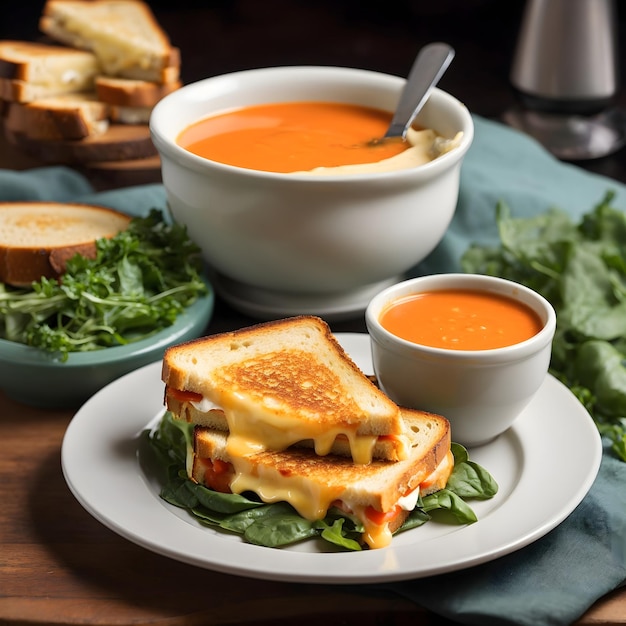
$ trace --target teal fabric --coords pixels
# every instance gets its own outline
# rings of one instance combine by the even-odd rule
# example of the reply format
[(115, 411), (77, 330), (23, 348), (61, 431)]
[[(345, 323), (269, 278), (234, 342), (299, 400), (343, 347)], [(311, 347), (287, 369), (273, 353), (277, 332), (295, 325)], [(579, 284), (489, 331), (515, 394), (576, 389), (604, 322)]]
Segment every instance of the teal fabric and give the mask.
[[(509, 555), (471, 569), (424, 579), (381, 585), (386, 592), (402, 595), (447, 618), (463, 624), (501, 624), (537, 626), (564, 626), (573, 622), (599, 598), (626, 581), (626, 464), (617, 460), (606, 449), (598, 477), (587, 496), (575, 511), (559, 526), (537, 542)], [(529, 216), (558, 205), (576, 218), (587, 212), (611, 189), (617, 192), (614, 205), (626, 211), (626, 187), (614, 181), (585, 172), (575, 166), (559, 162), (528, 137), (497, 123), (475, 117), (475, 139), (463, 165), (457, 212), (443, 241), (429, 257), (413, 271), (415, 275), (459, 270), (459, 257), (471, 242), (496, 243), (498, 239), (494, 219), (495, 205), (500, 200), (507, 201), (515, 216)], [(166, 210), (166, 198), (161, 185), (148, 185), (100, 193), (95, 192), (83, 177), (65, 168), (49, 167), (19, 173), (0, 170), (0, 200), (48, 200), (93, 202), (139, 215), (154, 207)], [(567, 433), (563, 433), (563, 447), (567, 449)], [(536, 489), (550, 489), (549, 482)]]
[(470, 242), (497, 243), (498, 239), (495, 221), (495, 208), (498, 201), (503, 200), (511, 207), (514, 217), (525, 217), (542, 212), (551, 207), (559, 207), (577, 218), (588, 212), (601, 200), (608, 189), (617, 191), (613, 206), (626, 211), (626, 186), (613, 180), (587, 172), (574, 165), (560, 162), (529, 137), (501, 124), (475, 117), (475, 137), (462, 166), (459, 200), (455, 215), (443, 241), (427, 259), (414, 270), (414, 275), (459, 270), (459, 258)]

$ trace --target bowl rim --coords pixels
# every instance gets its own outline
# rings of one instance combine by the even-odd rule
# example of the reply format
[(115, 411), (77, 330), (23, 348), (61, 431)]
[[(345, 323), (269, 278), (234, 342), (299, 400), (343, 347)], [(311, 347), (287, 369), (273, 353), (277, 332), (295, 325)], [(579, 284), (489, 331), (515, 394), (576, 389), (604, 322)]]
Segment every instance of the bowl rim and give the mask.
[[(526, 358), (551, 344), (556, 330), (556, 313), (550, 302), (536, 291), (520, 283), (507, 279), (489, 275), (465, 273), (445, 273), (420, 276), (401, 281), (384, 289), (372, 298), (366, 307), (365, 316), (366, 326), (372, 341), (383, 345), (393, 351), (414, 355), (418, 354), (435, 359), (444, 359), (471, 363), (479, 366), (496, 364)], [(482, 350), (458, 350), (434, 347), (409, 341), (390, 332), (381, 325), (379, 317), (385, 306), (397, 298), (421, 291), (436, 291), (450, 288), (474, 290), (508, 296), (529, 306), (542, 317), (543, 327), (539, 332), (524, 341), (502, 347)], [(515, 293), (522, 294), (522, 298), (515, 298)]]
[[(213, 161), (194, 154), (179, 146), (171, 136), (160, 128), (161, 119), (168, 119), (171, 115), (170, 109), (181, 99), (190, 98), (197, 101), (200, 93), (222, 82), (244, 80), (248, 77), (262, 77), (265, 81), (273, 79), (288, 80), (289, 76), (309, 76), (322, 78), (323, 74), (335, 77), (350, 77), (360, 80), (379, 81), (385, 90), (399, 93), (407, 80), (401, 77), (372, 70), (338, 66), (289, 65), (274, 67), (265, 67), (231, 72), (210, 77), (187, 84), (162, 98), (152, 110), (149, 122), (149, 127), (153, 142), (161, 155), (174, 160), (180, 165), (202, 173), (211, 168), (222, 175), (243, 175), (260, 180), (292, 182), (299, 184), (320, 180), (326, 183), (344, 184), (358, 181), (414, 178), (418, 172), (424, 176), (434, 176), (441, 170), (446, 170), (461, 161), (473, 142), (474, 126), (471, 113), (463, 103), (451, 94), (438, 88), (434, 88), (421, 114), (426, 110), (431, 99), (434, 106), (439, 103), (455, 107), (463, 122), (463, 136), (459, 146), (431, 161), (415, 167), (381, 172), (369, 172), (345, 174), (307, 174), (272, 172), (243, 168)], [(189, 124), (184, 123), (178, 133)], [(262, 102), (278, 101), (263, 99)]]

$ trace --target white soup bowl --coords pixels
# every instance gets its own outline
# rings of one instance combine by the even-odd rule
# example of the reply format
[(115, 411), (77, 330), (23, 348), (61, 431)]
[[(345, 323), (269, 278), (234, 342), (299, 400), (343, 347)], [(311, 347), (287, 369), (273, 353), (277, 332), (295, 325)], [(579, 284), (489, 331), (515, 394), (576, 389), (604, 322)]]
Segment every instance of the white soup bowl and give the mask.
[(411, 169), (375, 173), (311, 175), (277, 173), (248, 169), (219, 163), (193, 154), (176, 143), (179, 134), (190, 125), (211, 114), (263, 103), (295, 101), (315, 101), (349, 103), (393, 111), (405, 82), (402, 78), (371, 71), (337, 67), (290, 67), (254, 69), (208, 78), (183, 87), (162, 99), (154, 108), (150, 122), (152, 139), (160, 155), (164, 188), (174, 218), (188, 227), (189, 235), (198, 243), (210, 268), (225, 281), (215, 280), (216, 289), (233, 282), (233, 293), (242, 287), (242, 301), (259, 293), (275, 294), (277, 302), (303, 301), (303, 307), (271, 311), (278, 314), (324, 313), (323, 303), (353, 294), (362, 300), (361, 313), (373, 295), (424, 259), (442, 239), (454, 214), (458, 199), (460, 167), (473, 138), (473, 121), (467, 108), (451, 95), (435, 88), (415, 123), (434, 130), (447, 139), (464, 133), (459, 146), (429, 162)]

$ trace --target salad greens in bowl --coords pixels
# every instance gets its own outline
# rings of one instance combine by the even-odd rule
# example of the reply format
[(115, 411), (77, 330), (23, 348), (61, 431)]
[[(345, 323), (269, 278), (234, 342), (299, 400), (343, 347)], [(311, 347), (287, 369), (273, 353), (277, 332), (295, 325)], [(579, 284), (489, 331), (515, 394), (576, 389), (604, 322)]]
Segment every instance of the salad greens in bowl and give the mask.
[(43, 278), (28, 288), (17, 288), (0, 283), (0, 389), (16, 400), (31, 405), (49, 408), (76, 407), (112, 380), (137, 368), (160, 359), (166, 347), (200, 336), (205, 330), (213, 313), (214, 297), (212, 287), (203, 275), (198, 249), (189, 238), (184, 227), (166, 220), (160, 211), (153, 210), (146, 216), (133, 218), (128, 228), (112, 238), (97, 240), (97, 258), (91, 259), (77, 255), (68, 262), (66, 272), (59, 281)]

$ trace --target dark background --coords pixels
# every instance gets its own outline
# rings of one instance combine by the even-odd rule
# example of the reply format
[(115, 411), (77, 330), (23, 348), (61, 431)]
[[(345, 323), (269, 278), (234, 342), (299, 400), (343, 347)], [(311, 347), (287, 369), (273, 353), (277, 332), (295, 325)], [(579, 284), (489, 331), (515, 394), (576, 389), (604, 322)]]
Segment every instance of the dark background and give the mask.
[[(439, 85), (462, 100), (474, 114), (496, 119), (518, 102), (509, 80), (509, 74), (525, 0), (377, 0), (372, 2), (317, 0), (205, 0), (154, 0), (148, 3), (175, 46), (180, 47), (182, 59), (182, 79), (186, 83), (222, 73), (265, 66), (302, 64), (351, 66), (405, 76), (421, 46), (435, 40), (448, 41), (456, 50), (456, 57)], [(0, 10), (0, 39), (41, 39), (37, 23), (45, 1), (3, 0)], [(626, 149), (617, 155), (584, 163), (586, 168), (626, 182)], [(619, 34), (625, 33), (626, 4), (617, 0)], [(626, 90), (622, 89), (616, 98), (619, 106), (626, 106)], [(620, 36), (619, 60), (624, 58), (625, 44)], [(623, 87), (626, 63), (620, 64)]]

